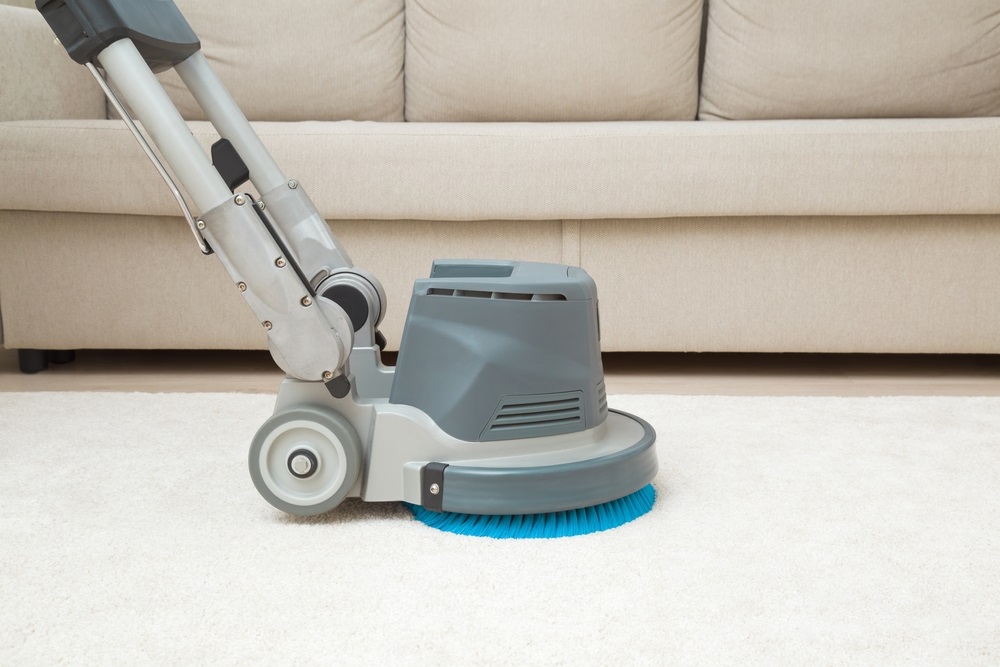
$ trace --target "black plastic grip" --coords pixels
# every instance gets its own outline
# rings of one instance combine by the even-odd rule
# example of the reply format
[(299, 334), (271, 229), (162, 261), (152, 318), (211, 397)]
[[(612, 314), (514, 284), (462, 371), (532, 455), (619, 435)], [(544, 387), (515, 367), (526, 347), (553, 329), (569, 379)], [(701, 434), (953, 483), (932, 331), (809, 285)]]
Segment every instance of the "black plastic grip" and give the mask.
[(200, 49), (200, 43), (195, 33), (172, 0), (36, 0), (36, 6), (73, 60), (82, 64), (93, 62), (107, 46), (123, 38), (131, 39), (153, 72), (164, 71), (185, 60)]

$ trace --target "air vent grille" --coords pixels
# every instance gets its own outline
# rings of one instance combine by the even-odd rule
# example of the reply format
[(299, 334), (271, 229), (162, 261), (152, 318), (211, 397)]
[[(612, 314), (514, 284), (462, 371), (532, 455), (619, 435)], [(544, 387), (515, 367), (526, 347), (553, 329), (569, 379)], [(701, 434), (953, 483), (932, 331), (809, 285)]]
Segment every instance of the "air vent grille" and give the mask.
[(506, 439), (514, 439), (554, 435), (582, 430), (584, 426), (584, 417), (582, 403), (582, 392), (566, 392), (568, 393), (530, 396), (515, 396), (507, 397), (502, 401), (482, 435), (482, 440), (487, 441)]
[(484, 291), (463, 289), (431, 288), (426, 293), (431, 296), (447, 296), (512, 301), (531, 301), (535, 302), (560, 301), (567, 301), (566, 297), (561, 294), (542, 294)]

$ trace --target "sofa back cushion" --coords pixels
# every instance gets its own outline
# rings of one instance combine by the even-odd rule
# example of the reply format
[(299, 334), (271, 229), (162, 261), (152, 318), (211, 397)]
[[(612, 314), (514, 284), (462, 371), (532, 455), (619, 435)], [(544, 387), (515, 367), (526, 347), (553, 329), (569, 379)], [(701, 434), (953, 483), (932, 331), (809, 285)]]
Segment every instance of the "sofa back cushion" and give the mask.
[[(403, 73), (404, 35), (403, 0), (242, 0), (233, 3), (215, 0), (175, 0), (201, 41), (204, 54), (250, 120), (403, 120)], [(187, 120), (205, 120), (205, 115), (172, 70), (160, 76), (169, 95)]]
[(705, 58), (699, 118), (708, 119), (839, 118), (856, 117), (955, 117), (1000, 115), (1000, 6), (996, 0), (938, 0), (921, 2), (856, 0), (709, 0)]
[(406, 119), (412, 121), (554, 121), (694, 119), (697, 108), (697, 72), (702, 0), (406, 0)]

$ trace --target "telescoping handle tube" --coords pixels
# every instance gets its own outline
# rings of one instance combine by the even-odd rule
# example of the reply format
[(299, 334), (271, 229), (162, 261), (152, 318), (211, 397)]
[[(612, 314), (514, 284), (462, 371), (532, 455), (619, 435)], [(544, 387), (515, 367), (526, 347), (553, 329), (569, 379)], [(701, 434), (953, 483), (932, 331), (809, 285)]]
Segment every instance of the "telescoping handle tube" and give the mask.
[(233, 195), (219, 174), (156, 78), (130, 39), (122, 39), (111, 44), (98, 55), (98, 61), (119, 90), (134, 113), (199, 210), (205, 212), (214, 209)]

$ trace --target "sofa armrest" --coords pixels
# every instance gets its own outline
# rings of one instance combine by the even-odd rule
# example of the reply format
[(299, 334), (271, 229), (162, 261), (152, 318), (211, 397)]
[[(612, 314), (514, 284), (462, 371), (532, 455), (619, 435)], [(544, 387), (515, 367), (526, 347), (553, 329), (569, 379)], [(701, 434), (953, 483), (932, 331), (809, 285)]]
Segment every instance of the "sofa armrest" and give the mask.
[(103, 94), (86, 69), (70, 59), (63, 48), (55, 42), (55, 37), (39, 12), (28, 8), (0, 5), (0, 91), (0, 121), (60, 119), (106, 119), (106, 109)]

